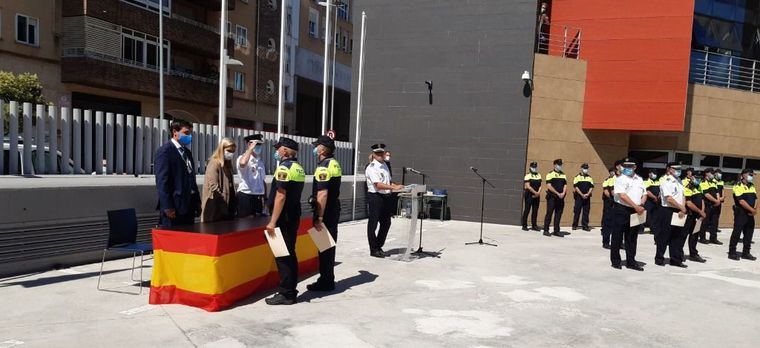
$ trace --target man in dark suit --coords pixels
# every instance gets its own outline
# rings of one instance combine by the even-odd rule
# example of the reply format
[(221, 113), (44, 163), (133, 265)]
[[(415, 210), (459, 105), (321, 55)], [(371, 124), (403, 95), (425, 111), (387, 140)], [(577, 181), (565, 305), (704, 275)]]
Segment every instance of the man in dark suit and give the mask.
[(168, 227), (193, 224), (195, 219), (200, 213), (200, 196), (195, 177), (195, 165), (191, 151), (187, 148), (192, 142), (192, 125), (183, 120), (174, 120), (171, 125), (172, 138), (159, 148), (155, 157), (154, 167), (159, 204), (161, 227)]

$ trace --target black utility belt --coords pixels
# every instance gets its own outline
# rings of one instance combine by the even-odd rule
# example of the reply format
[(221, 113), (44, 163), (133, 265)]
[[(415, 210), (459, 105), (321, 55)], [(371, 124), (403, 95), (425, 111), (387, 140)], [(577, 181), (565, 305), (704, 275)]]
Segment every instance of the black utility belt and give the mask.
[(368, 192), (368, 194), (375, 195), (384, 196), (382, 197), (391, 196), (391, 194), (390, 193), (386, 194), (374, 192)]
[(623, 204), (615, 202), (614, 205), (616, 207), (622, 208), (629, 211), (635, 211), (635, 208), (629, 207)]

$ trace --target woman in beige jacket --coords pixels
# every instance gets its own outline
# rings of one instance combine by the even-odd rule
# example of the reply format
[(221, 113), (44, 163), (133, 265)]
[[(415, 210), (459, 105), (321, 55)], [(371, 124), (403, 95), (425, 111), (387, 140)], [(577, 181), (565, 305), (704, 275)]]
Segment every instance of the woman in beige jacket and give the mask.
[(233, 162), (236, 152), (236, 146), (233, 140), (229, 138), (223, 138), (213, 155), (209, 158), (205, 173), (205, 181), (203, 186), (201, 222), (210, 222), (222, 220), (233, 219), (236, 211), (236, 200), (232, 168)]

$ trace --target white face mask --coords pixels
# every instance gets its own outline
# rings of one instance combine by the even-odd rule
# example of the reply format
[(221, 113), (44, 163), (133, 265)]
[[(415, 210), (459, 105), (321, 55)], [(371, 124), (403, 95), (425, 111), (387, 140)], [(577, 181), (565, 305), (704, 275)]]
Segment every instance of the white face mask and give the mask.
[(589, 170), (585, 168), (583, 168), (582, 171), (583, 174), (588, 174)]
[(235, 153), (231, 152), (229, 152), (225, 151), (224, 156), (225, 160), (232, 160), (234, 157)]
[(385, 156), (384, 158), (385, 162), (390, 162), (391, 158), (390, 156)]

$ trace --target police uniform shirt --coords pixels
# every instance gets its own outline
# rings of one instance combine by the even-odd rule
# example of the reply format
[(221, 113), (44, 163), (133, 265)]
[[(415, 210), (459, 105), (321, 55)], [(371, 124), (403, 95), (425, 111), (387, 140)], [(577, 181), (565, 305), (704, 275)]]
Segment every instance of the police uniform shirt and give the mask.
[(282, 216), (288, 219), (300, 219), (301, 213), (301, 205), (300, 201), (305, 179), (305, 172), (302, 166), (298, 163), (296, 159), (286, 159), (280, 163), (275, 172), (271, 187), (268, 204), (270, 211), (273, 209), (274, 201), (278, 189), (284, 189), (286, 197), (285, 204), (283, 209)]
[(678, 208), (676, 207), (671, 207), (666, 197), (671, 197), (680, 204), (684, 204), (684, 187), (682, 183), (677, 179), (669, 175), (661, 184), (660, 187), (661, 195), (660, 193), (661, 201), (661, 206), (669, 208)]
[(659, 197), (660, 192), (660, 188), (662, 177), (659, 178), (655, 180), (653, 180), (650, 178), (645, 181), (644, 182), (645, 189), (650, 192), (654, 195), (658, 197)]
[[(700, 183), (699, 189), (702, 191), (703, 194), (711, 194), (714, 198), (718, 198), (717, 194), (718, 190), (717, 182), (713, 180), (705, 180)], [(706, 202), (709, 204), (714, 204), (710, 201)]]
[(391, 190), (386, 189), (380, 190), (377, 189), (374, 184), (379, 183), (390, 185), (390, 173), (386, 164), (378, 161), (374, 159), (367, 167), (365, 171), (365, 175), (366, 179), (368, 192), (371, 193), (390, 194)]
[(328, 157), (319, 162), (315, 171), (313, 183), (313, 195), (316, 196), (318, 191), (327, 189), (327, 200), (325, 208), (325, 211), (334, 212), (339, 206), (338, 198), (340, 193), (342, 170), (338, 161), (331, 157)]
[[(524, 182), (529, 184), (529, 185), (533, 190), (537, 191), (541, 188), (542, 179), (541, 175), (537, 173), (527, 173), (524, 178)], [(525, 190), (526, 194), (531, 192), (526, 189)]]
[[(552, 186), (558, 193), (561, 193), (567, 182), (566, 176), (563, 172), (551, 171), (546, 176), (546, 182)], [(547, 190), (547, 194), (552, 194), (552, 193)]]
[(753, 184), (745, 184), (740, 182), (734, 185), (733, 189), (735, 201), (735, 206), (745, 211), (744, 207), (742, 207), (739, 203), (740, 200), (744, 200), (749, 206), (754, 207), (757, 199), (756, 186)]
[(722, 180), (715, 180), (715, 181), (717, 188), (717, 192), (722, 196), (724, 193), (724, 181)]
[[(691, 184), (684, 187), (684, 194), (685, 198), (693, 203), (698, 208), (702, 208), (703, 198), (703, 192), (701, 188), (701, 183), (699, 188)], [(689, 209), (689, 214), (696, 215), (696, 213)]]
[[(613, 192), (614, 184), (615, 180), (615, 176), (613, 175), (605, 180), (602, 185), (603, 190), (605, 190), (609, 191), (612, 196)], [(602, 194), (602, 199), (606, 201), (607, 200), (611, 199)]]
[(636, 204), (640, 204), (645, 194), (644, 184), (642, 178), (634, 174), (634, 176), (630, 177), (626, 175), (622, 175), (615, 180), (614, 189), (614, 202), (620, 204), (633, 208), (621, 199), (620, 195), (624, 193)]
[(594, 186), (593, 178), (586, 174), (579, 174), (575, 176), (573, 186), (579, 189), (581, 193), (585, 194), (589, 193)]

